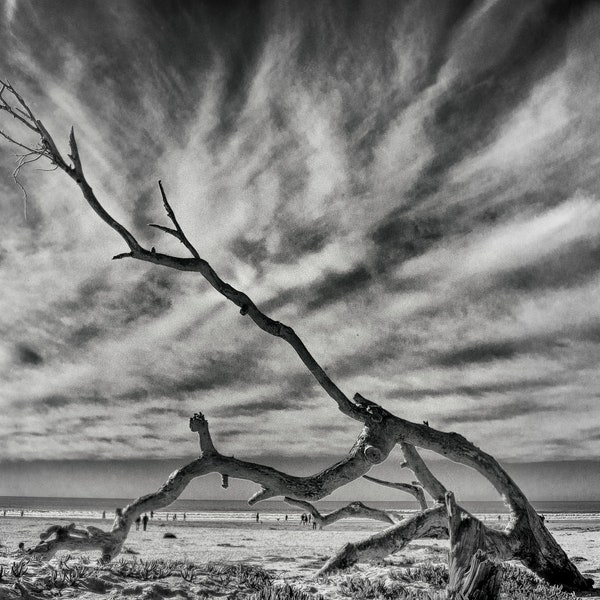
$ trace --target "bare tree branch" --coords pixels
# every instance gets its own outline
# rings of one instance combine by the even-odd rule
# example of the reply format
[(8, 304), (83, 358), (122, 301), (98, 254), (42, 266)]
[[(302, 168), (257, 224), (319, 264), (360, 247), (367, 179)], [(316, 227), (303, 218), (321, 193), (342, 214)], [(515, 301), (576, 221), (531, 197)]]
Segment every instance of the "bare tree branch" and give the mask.
[(417, 478), (421, 485), (433, 499), (437, 503), (443, 503), (447, 489), (432, 473), (414, 446), (405, 442), (400, 442), (401, 449), (405, 458), (404, 466), (408, 467)]
[(428, 508), (422, 486), (407, 483), (395, 482), (390, 482), (366, 475), (364, 475), (363, 478), (374, 483), (406, 492), (414, 496), (419, 503), (421, 510), (425, 510)]
[(324, 527), (344, 518), (353, 517), (360, 517), (377, 520), (392, 524), (395, 522), (388, 512), (367, 506), (361, 502), (353, 502), (326, 515), (322, 515), (314, 505), (306, 501), (287, 497), (283, 497), (285, 501), (290, 504), (301, 508), (309, 512), (312, 516), (314, 520), (320, 528)]
[[(140, 514), (168, 506), (174, 502), (193, 479), (214, 472), (234, 478), (252, 481), (261, 485), (262, 489), (249, 500), (250, 504), (277, 496), (283, 496), (290, 500), (316, 501), (325, 497), (344, 484), (359, 477), (372, 467), (365, 455), (365, 449), (379, 438), (379, 433), (368, 426), (364, 428), (347, 456), (333, 465), (314, 475), (300, 477), (287, 474), (268, 466), (241, 460), (220, 454), (214, 446), (207, 421), (201, 413), (196, 413), (190, 420), (190, 429), (198, 434), (201, 453), (200, 458), (173, 472), (168, 479), (156, 492), (140, 497), (117, 514), (111, 532), (106, 532), (96, 528), (87, 535), (80, 530), (76, 532), (53, 529), (56, 538), (48, 541), (49, 533), (45, 533), (42, 542), (28, 551), (50, 556), (60, 549), (83, 550), (100, 549), (106, 559), (113, 558), (119, 553), (131, 527)], [(386, 515), (387, 522), (394, 522)]]

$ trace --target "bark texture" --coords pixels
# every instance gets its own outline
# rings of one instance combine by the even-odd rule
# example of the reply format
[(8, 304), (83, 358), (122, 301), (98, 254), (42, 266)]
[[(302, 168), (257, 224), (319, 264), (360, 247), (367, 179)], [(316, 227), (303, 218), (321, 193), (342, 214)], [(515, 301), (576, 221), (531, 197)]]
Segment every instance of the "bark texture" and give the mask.
[(487, 544), (485, 528), (481, 522), (456, 505), (452, 492), (447, 492), (446, 497), (446, 506), (448, 522), (450, 547), (449, 554), (449, 582), (447, 590), (449, 600), (494, 600), (499, 597), (500, 577), (497, 564), (489, 560), (485, 551)]

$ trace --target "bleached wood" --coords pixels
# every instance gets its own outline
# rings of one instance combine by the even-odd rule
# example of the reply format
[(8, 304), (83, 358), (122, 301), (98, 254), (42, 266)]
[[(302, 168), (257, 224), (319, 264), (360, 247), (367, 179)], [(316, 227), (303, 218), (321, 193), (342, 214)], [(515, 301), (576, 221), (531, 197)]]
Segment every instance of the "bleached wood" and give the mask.
[(402, 491), (413, 495), (419, 503), (421, 510), (425, 510), (428, 508), (422, 486), (400, 482), (391, 482), (366, 475), (364, 475), (363, 478), (374, 483)]
[(346, 568), (360, 561), (366, 561), (379, 560), (402, 549), (411, 541), (425, 536), (431, 532), (443, 528), (446, 523), (445, 507), (440, 505), (418, 513), (380, 532), (374, 534), (358, 542), (346, 544), (322, 566), (317, 575), (324, 575), (336, 570)]
[(285, 501), (290, 504), (301, 508), (310, 513), (320, 529), (335, 522), (345, 518), (352, 517), (356, 518), (359, 517), (377, 520), (392, 524), (395, 522), (388, 512), (367, 506), (361, 502), (356, 501), (325, 515), (321, 514), (315, 506), (307, 501), (284, 497)]

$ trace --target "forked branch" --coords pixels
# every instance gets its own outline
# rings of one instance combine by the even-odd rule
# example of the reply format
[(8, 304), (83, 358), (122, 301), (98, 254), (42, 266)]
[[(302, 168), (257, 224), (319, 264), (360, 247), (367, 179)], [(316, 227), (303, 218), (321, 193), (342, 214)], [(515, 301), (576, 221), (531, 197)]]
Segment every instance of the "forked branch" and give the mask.
[[(106, 561), (118, 554), (129, 530), (139, 515), (168, 506), (176, 500), (193, 479), (212, 473), (218, 473), (229, 478), (249, 480), (260, 485), (262, 489), (249, 500), (250, 504), (277, 496), (284, 496), (287, 500), (314, 501), (324, 498), (348, 481), (355, 480), (371, 468), (366, 450), (379, 441), (380, 431), (366, 425), (348, 455), (333, 465), (314, 475), (301, 477), (290, 475), (268, 466), (241, 460), (221, 454), (214, 446), (207, 421), (201, 413), (196, 413), (190, 420), (190, 429), (198, 434), (201, 457), (172, 473), (167, 480), (156, 492), (141, 497), (117, 513), (112, 529), (108, 532), (95, 528), (76, 531), (55, 526), (43, 534), (42, 542), (29, 551), (50, 556), (60, 549), (83, 550), (100, 549)], [(350, 508), (345, 515), (341, 514), (336, 518), (330, 517), (329, 522), (354, 514)], [(365, 508), (364, 514), (373, 518), (377, 510)], [(389, 516), (379, 514), (380, 520), (393, 522)]]
[(287, 503), (301, 508), (309, 512), (320, 529), (339, 520), (350, 517), (359, 518), (359, 517), (377, 520), (392, 524), (395, 522), (388, 512), (367, 506), (361, 502), (356, 501), (349, 504), (326, 515), (321, 514), (315, 506), (307, 501), (284, 497), (284, 499)]
[(421, 510), (425, 510), (428, 508), (423, 489), (420, 485), (398, 482), (390, 482), (366, 475), (364, 475), (363, 478), (374, 483), (409, 493), (414, 496), (419, 503)]

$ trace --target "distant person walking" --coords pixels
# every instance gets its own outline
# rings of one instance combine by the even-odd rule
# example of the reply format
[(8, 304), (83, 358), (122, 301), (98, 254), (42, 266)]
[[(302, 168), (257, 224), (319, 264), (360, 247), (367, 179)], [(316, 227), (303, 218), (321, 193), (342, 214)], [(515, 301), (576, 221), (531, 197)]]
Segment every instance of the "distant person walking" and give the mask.
[(102, 518), (103, 520), (106, 519), (106, 511), (103, 511), (102, 514)]
[(144, 516), (142, 520), (143, 527), (143, 531), (146, 531), (149, 519), (147, 514), (144, 514)]
[(135, 521), (136, 529), (136, 531), (140, 529), (139, 528), (141, 523), (141, 518), (142, 517), (138, 516)]
[(258, 512), (257, 511), (255, 518), (257, 523), (258, 521), (259, 523), (260, 516)]
[(24, 510), (21, 510), (20, 512), (20, 516), (23, 517), (24, 515)]
[(153, 519), (154, 515), (154, 513), (155, 512), (151, 511), (150, 516), (151, 519)]

